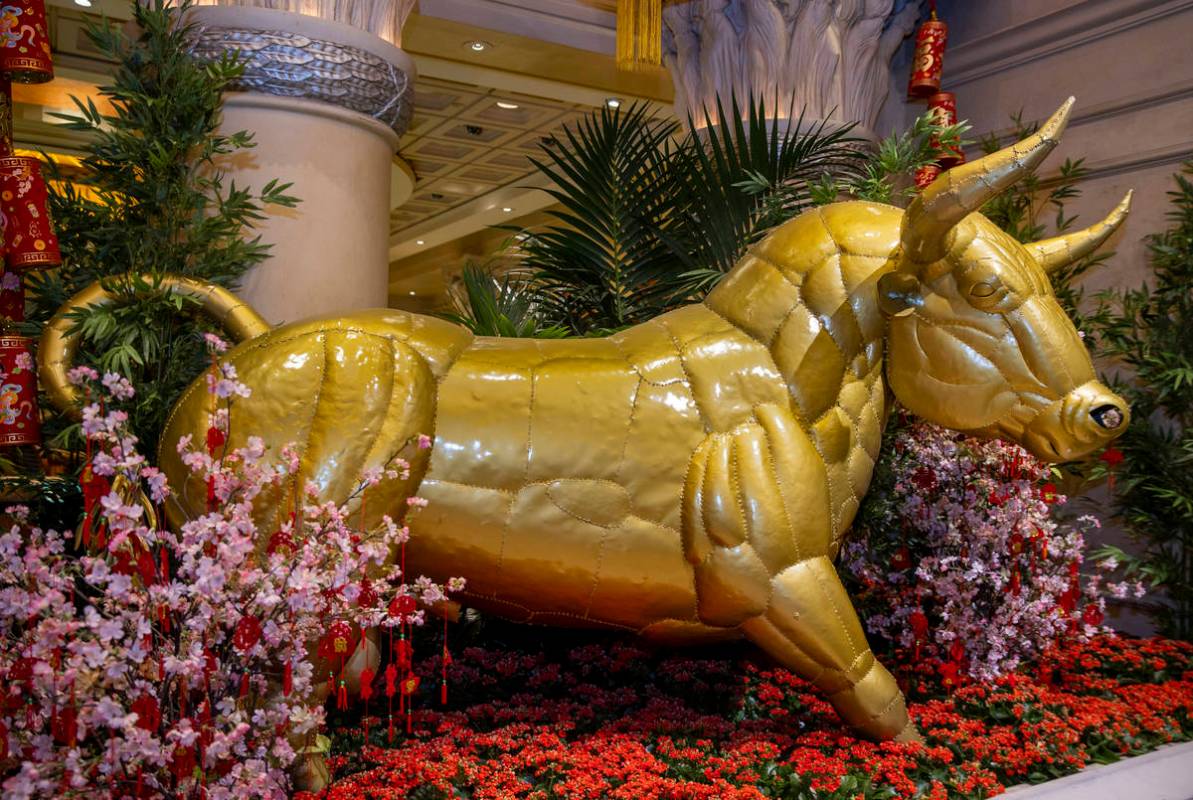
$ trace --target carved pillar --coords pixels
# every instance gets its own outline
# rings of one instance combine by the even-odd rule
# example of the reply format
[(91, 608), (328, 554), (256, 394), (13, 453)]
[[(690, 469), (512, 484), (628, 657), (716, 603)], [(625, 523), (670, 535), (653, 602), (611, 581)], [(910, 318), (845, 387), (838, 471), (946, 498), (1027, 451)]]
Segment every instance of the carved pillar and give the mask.
[[(393, 164), (399, 138), (409, 124), (413, 95), (414, 67), (411, 58), (388, 40), (343, 22), (273, 9), (212, 5), (194, 8), (189, 19), (197, 24), (191, 50), (202, 58), (216, 58), (230, 50), (239, 51), (246, 66), (243, 78), (225, 97), (221, 131), (249, 130), (257, 145), (220, 165), (235, 183), (258, 186), (271, 179), (294, 182), (289, 192), (302, 200), (296, 209), (272, 209), (257, 231), (273, 247), (269, 259), (246, 276), (240, 293), (272, 323), (388, 304), (388, 248), (391, 189), (408, 192)], [(391, 0), (376, 7), (393, 11), (378, 22), (387, 39), (394, 40), (414, 0)]]
[(714, 118), (718, 93), (727, 107), (732, 92), (744, 106), (744, 97), (764, 97), (768, 111), (782, 117), (804, 111), (806, 121), (858, 122), (861, 133), (870, 135), (889, 86), (890, 61), (901, 41), (911, 32), (920, 11), (920, 0), (684, 0), (664, 7), (663, 61), (673, 75), (676, 91), (676, 113), (683, 119), (690, 117), (700, 126), (706, 125), (705, 107)]

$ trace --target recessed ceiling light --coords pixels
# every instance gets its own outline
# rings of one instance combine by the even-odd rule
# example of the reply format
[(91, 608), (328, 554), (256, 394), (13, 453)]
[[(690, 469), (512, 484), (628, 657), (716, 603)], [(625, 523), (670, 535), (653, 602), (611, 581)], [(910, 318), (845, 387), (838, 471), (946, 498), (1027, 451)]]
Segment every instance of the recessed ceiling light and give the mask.
[(490, 43), (480, 40), (472, 40), (464, 43), (465, 47), (475, 52), (481, 52), (493, 47)]
[(512, 207), (504, 207), (501, 209), (503, 213), (510, 213), (513, 211)]
[(497, 107), (507, 110), (515, 110), (521, 108), (518, 104), (506, 101), (497, 101), (496, 103)]
[(416, 291), (412, 291), (414, 290), (410, 291), (409, 290), (409, 295), (413, 296), (416, 295)]
[(416, 245), (424, 245), (425, 241), (421, 239), (417, 239), (419, 240), (416, 240)]
[(92, 6), (91, 0), (74, 0), (74, 3), (79, 6), (87, 8)]
[(614, 97), (610, 97), (605, 100), (606, 106), (613, 109), (617, 109), (621, 106), (622, 102), (621, 98)]

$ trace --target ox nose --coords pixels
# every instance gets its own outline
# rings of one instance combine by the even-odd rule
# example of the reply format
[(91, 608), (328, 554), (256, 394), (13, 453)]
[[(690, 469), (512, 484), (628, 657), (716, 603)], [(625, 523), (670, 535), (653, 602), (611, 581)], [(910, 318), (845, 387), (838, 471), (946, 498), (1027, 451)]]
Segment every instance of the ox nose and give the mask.
[(1090, 415), (1096, 424), (1102, 428), (1109, 430), (1116, 430), (1122, 425), (1126, 418), (1124, 409), (1115, 403), (1105, 403), (1098, 406), (1091, 411)]

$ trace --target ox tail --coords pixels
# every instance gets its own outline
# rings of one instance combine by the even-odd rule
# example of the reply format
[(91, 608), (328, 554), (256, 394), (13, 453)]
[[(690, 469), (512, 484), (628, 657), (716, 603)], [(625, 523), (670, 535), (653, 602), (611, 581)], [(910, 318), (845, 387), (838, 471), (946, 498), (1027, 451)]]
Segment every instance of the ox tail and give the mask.
[[(118, 299), (118, 294), (104, 287), (103, 282), (97, 281), (70, 298), (57, 312), (43, 330), (38, 351), (39, 376), (50, 400), (60, 411), (77, 419), (80, 415), (80, 397), (77, 388), (71, 384), (67, 374), (73, 365), (80, 342), (80, 333), (76, 326), (78, 312), (91, 307), (109, 304)], [(147, 285), (146, 291), (163, 291), (196, 301), (204, 314), (220, 325), (230, 338), (238, 343), (265, 334), (272, 328), (253, 308), (226, 289), (204, 281), (172, 275), (158, 276), (144, 275), (139, 278)]]

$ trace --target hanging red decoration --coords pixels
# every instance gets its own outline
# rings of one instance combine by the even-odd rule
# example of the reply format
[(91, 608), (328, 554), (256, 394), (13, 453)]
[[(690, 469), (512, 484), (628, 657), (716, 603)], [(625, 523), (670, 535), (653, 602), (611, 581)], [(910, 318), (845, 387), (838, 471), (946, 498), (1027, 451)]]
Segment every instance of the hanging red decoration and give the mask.
[(0, 10), (0, 71), (10, 80), (21, 83), (42, 83), (52, 80), (54, 76), (44, 0), (7, 0)]
[(897, 549), (890, 562), (892, 569), (901, 571), (910, 568), (912, 565), (911, 555), (909, 550), (906, 546), (902, 546)]
[(413, 648), (411, 643), (403, 637), (393, 644), (393, 656), (396, 663), (401, 670), (409, 670), (412, 664), (413, 652)]
[(136, 727), (149, 732), (155, 731), (160, 727), (161, 717), (160, 707), (157, 699), (150, 694), (143, 694), (131, 705), (131, 711), (138, 715)]
[(396, 618), (404, 618), (414, 613), (417, 608), (417, 603), (413, 596), (406, 594), (400, 594), (391, 601), (388, 608), (389, 616)]
[(948, 29), (946, 23), (937, 19), (934, 7), (929, 19), (922, 24), (917, 33), (911, 75), (908, 87), (908, 99), (926, 99), (940, 90), (943, 59)]
[(1091, 603), (1085, 606), (1082, 615), (1082, 620), (1088, 625), (1095, 627), (1101, 625), (1104, 619), (1104, 615), (1101, 609), (1096, 605)]
[(931, 184), (942, 172), (941, 167), (934, 165), (925, 165), (916, 171), (914, 180), (916, 189), (921, 191)]
[(209, 427), (206, 433), (206, 445), (210, 456), (214, 459), (224, 445), (226, 441), (225, 433), (219, 428), (213, 425)]
[(325, 660), (344, 659), (352, 651), (355, 640), (353, 627), (343, 620), (334, 622), (329, 626), (328, 631), (320, 642), (318, 649), (318, 655)]
[(263, 632), (261, 623), (254, 615), (244, 615), (238, 622), (234, 631), (232, 641), (233, 645), (242, 655), (248, 653), (259, 641)]
[(420, 682), (419, 676), (411, 674), (401, 682), (401, 690), (403, 695), (410, 696), (416, 692), (419, 686)]
[(287, 661), (284, 668), (283, 675), (283, 695), (287, 697), (293, 692), (293, 666), (291, 662)]
[[(938, 92), (928, 97), (928, 108), (935, 124), (942, 127), (956, 124), (957, 120), (955, 95), (950, 92)], [(964, 161), (964, 157), (960, 148), (953, 147), (944, 150), (938, 160), (940, 166), (946, 169)], [(934, 138), (930, 144), (935, 148), (940, 148), (940, 142)]]
[(1115, 489), (1115, 471), (1117, 467), (1124, 459), (1122, 451), (1112, 445), (1104, 450), (1099, 458), (1106, 464), (1107, 468), (1108, 489), (1112, 494)]
[(1052, 483), (1045, 483), (1040, 489), (1040, 499), (1047, 504), (1055, 504), (1058, 500), (1058, 494), (1057, 487)]
[(5, 256), (8, 269), (18, 271), (56, 266), (61, 263), (61, 256), (49, 213), (47, 193), (38, 159), (26, 156), (9, 156), (0, 159), (0, 210), (3, 214), (6, 252)]
[(0, 373), (4, 374), (0, 386), (0, 445), (32, 445), (40, 442), (40, 413), (38, 408), (36, 375), (33, 369), (32, 340), (27, 337), (12, 335), (0, 335)]
[(367, 667), (360, 673), (360, 695), (363, 700), (367, 702), (374, 693), (373, 686), (373, 682), (375, 678), (375, 672), (371, 669)]

